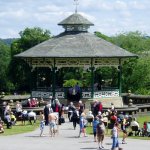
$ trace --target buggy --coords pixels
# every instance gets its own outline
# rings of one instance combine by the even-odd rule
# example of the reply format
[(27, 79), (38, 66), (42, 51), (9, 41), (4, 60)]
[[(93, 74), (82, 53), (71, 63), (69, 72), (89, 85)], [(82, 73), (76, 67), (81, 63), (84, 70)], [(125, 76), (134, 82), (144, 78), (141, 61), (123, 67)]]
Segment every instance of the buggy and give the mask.
[(146, 136), (150, 137), (150, 122), (147, 122), (146, 124), (146, 128), (144, 129), (143, 127), (142, 132), (142, 136)]

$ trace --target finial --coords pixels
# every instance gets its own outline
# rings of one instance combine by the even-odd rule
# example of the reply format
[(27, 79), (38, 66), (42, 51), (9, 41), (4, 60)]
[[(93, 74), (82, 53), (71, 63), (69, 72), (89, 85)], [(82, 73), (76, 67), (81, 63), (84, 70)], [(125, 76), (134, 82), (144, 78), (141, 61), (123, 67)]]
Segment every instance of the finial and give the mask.
[(74, 0), (75, 4), (73, 5), (76, 5), (75, 12), (76, 14), (77, 12), (77, 7), (79, 4), (78, 0)]

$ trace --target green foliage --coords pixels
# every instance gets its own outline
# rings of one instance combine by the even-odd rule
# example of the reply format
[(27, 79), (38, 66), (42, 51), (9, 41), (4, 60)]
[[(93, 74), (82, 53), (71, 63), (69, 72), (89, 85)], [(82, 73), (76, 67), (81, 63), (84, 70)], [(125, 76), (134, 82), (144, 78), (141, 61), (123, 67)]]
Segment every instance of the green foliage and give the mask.
[(112, 42), (120, 47), (125, 49), (131, 52), (136, 53), (141, 53), (143, 51), (149, 51), (150, 49), (149, 44), (150, 46), (150, 39), (148, 38), (144, 38), (147, 36), (138, 31), (135, 32), (129, 32), (120, 34), (114, 37), (112, 37)]
[(65, 80), (65, 81), (63, 85), (65, 87), (73, 87), (78, 83), (81, 88), (82, 86), (82, 82), (78, 80), (72, 79), (68, 80)]
[(129, 88), (131, 90), (132, 90), (133, 93), (142, 94), (149, 94), (149, 90), (147, 86), (145, 86), (149, 83), (150, 79), (150, 69), (149, 65), (150, 65), (149, 57), (142, 55), (150, 51), (150, 38), (146, 38), (148, 37), (146, 35), (141, 33), (142, 32), (135, 31), (137, 32), (133, 32), (123, 33), (118, 35), (114, 37), (112, 37), (112, 42), (117, 45), (131, 52), (138, 54), (140, 58), (138, 59), (131, 59), (125, 62), (123, 66), (123, 73), (122, 77), (123, 81), (123, 92), (127, 92)]
[(23, 91), (25, 90), (30, 91), (30, 76), (31, 76), (30, 72), (30, 68), (23, 60), (14, 58), (13, 56), (30, 48), (44, 41), (49, 39), (51, 37), (50, 32), (51, 31), (41, 29), (41, 28), (36, 27), (34, 28), (27, 28), (23, 31), (20, 32), (20, 34), (21, 38), (13, 42), (11, 46), (11, 52), (12, 60), (9, 66), (9, 70), (10, 78), (12, 82), (15, 86), (15, 89), (21, 91), (19, 90)]
[(2, 42), (0, 42), (0, 91), (6, 91), (8, 87), (7, 82), (9, 82), (7, 77), (8, 73), (8, 66), (10, 62), (10, 47), (6, 45)]
[(112, 39), (110, 39), (112, 38), (105, 35), (100, 32), (96, 31), (95, 34), (97, 36), (107, 41), (111, 42)]

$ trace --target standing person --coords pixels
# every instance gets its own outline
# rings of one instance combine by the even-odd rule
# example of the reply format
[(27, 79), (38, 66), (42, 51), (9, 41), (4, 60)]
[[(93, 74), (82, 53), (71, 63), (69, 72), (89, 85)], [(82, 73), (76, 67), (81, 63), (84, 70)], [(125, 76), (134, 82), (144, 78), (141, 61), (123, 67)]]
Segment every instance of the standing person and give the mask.
[(48, 118), (48, 116), (50, 112), (50, 104), (48, 104), (44, 107), (44, 111), (45, 123), (46, 127), (49, 123)]
[(126, 140), (127, 135), (127, 131), (128, 121), (128, 116), (126, 114), (125, 117), (122, 121), (121, 124), (121, 128), (123, 132), (123, 135), (122, 144), (127, 144), (125, 140)]
[(119, 150), (119, 142), (118, 137), (119, 127), (118, 129), (119, 123), (116, 122), (114, 125), (114, 126), (111, 132), (113, 133), (111, 133), (112, 135), (112, 139), (113, 141), (111, 150), (115, 150), (117, 147)]
[(43, 136), (43, 133), (45, 125), (45, 118), (43, 112), (40, 112), (40, 118), (39, 116), (40, 123), (40, 127), (41, 133), (40, 131), (40, 136)]
[(101, 102), (100, 101), (98, 104), (98, 113), (100, 111), (102, 114), (103, 106)]
[(95, 100), (92, 106), (92, 111), (95, 118), (98, 114), (98, 111), (97, 106), (98, 102), (99, 101)]
[(86, 137), (86, 126), (87, 122), (85, 118), (85, 113), (82, 113), (80, 117), (79, 126), (80, 124), (79, 138), (82, 132), (83, 134), (83, 136)]
[(99, 149), (105, 148), (103, 146), (104, 135), (105, 133), (105, 127), (103, 122), (102, 121), (101, 119), (100, 121), (97, 125), (96, 132), (98, 143)]
[(76, 101), (79, 101), (80, 100), (80, 96), (81, 90), (79, 85), (77, 81), (77, 84), (75, 85), (76, 97)]
[(72, 114), (75, 109), (76, 109), (73, 103), (74, 102), (70, 102), (70, 105), (68, 107), (68, 118), (70, 122), (71, 120)]
[(79, 101), (79, 116), (83, 113), (85, 108), (84, 107), (84, 103), (83, 105), (82, 101)]
[(99, 122), (97, 117), (95, 117), (92, 123), (93, 131), (94, 138), (94, 142), (98, 141), (96, 139), (97, 135), (96, 137), (96, 132), (97, 126)]
[(50, 113), (48, 117), (49, 119), (49, 123), (50, 131), (49, 131), (51, 138), (53, 135), (54, 137), (57, 130), (56, 120), (57, 122), (58, 118), (55, 116), (57, 115), (53, 113)]
[(115, 111), (115, 108), (114, 103), (111, 103), (111, 111)]
[(74, 131), (76, 128), (76, 124), (79, 123), (79, 112), (75, 109), (72, 114), (72, 118), (71, 119), (73, 123)]

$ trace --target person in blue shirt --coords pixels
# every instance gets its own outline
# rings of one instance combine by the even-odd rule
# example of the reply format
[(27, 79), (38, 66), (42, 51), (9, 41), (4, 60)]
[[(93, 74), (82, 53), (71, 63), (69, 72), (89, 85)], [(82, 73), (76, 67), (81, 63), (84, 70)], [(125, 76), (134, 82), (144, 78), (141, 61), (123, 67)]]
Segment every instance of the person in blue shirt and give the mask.
[(93, 129), (94, 141), (95, 143), (96, 141), (96, 134), (97, 126), (99, 122), (97, 117), (95, 117), (92, 123)]

